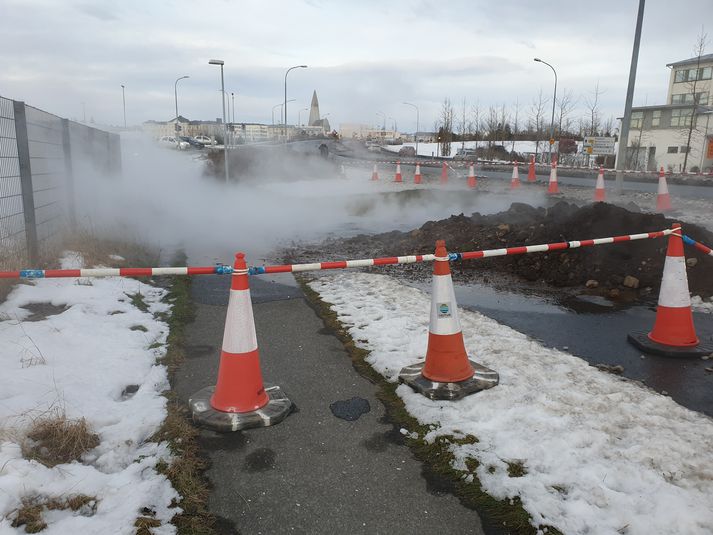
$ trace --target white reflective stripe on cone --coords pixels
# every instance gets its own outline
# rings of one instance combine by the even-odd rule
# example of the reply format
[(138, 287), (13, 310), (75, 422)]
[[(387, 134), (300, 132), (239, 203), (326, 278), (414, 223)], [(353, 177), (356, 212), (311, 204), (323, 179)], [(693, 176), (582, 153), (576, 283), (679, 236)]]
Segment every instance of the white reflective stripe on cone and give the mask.
[(658, 305), (673, 308), (691, 307), (691, 303), (687, 280), (685, 258), (667, 256), (665, 260), (662, 282), (658, 301)]
[(257, 343), (250, 294), (249, 290), (232, 290), (231, 288), (230, 293), (223, 340), (223, 350), (230, 353), (245, 353), (253, 351), (258, 348)]
[(664, 177), (659, 178), (658, 189), (658, 194), (668, 194), (669, 192), (667, 185), (667, 183)]
[(456, 301), (451, 275), (434, 275), (432, 283), (432, 295), (429, 331), (434, 334), (441, 335), (446, 335), (455, 334), (461, 332)]

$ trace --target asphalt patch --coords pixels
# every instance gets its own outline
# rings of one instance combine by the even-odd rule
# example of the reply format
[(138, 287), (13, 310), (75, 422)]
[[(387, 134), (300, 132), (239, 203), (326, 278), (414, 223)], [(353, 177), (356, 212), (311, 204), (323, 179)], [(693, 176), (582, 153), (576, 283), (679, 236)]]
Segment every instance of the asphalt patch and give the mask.
[(356, 421), (364, 414), (370, 412), (371, 408), (368, 400), (360, 397), (354, 397), (348, 400), (341, 400), (330, 404), (330, 409), (334, 416), (347, 421)]

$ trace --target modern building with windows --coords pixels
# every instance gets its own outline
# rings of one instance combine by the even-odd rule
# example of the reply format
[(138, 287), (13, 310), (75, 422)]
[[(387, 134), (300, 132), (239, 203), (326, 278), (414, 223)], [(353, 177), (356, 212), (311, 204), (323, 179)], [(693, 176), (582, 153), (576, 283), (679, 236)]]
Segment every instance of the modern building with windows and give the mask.
[(632, 108), (627, 159), (631, 168), (655, 170), (663, 166), (667, 171), (682, 172), (685, 161), (686, 171), (713, 172), (713, 53), (667, 64), (671, 71), (669, 81), (666, 104)]

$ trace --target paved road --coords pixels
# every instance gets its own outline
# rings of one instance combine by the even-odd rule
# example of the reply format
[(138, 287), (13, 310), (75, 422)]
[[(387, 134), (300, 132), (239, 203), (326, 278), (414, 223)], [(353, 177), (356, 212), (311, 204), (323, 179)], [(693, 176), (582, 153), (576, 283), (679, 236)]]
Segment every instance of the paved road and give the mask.
[[(266, 381), (280, 385), (299, 409), (278, 426), (225, 435), (202, 431), (201, 440), (213, 465), (207, 473), (214, 487), (210, 501), (212, 510), (243, 534), (307, 533), (312, 534), (407, 534), (423, 532), (458, 534), (483, 534), (478, 513), (461, 505), (457, 498), (431, 486), (422, 475), (422, 466), (401, 442), (399, 432), (384, 420), (384, 408), (375, 396), (377, 388), (355, 372), (341, 343), (323, 327), (323, 323), (306, 303), (299, 289), (254, 278), (250, 279), (263, 373)], [(215, 382), (228, 293), (229, 277), (208, 276), (194, 278), (192, 294), (197, 307), (196, 321), (188, 327), (187, 360), (177, 374), (175, 390), (183, 401), (200, 388)], [(371, 410), (355, 421), (340, 420), (331, 413), (329, 404), (357, 397), (368, 401)]]

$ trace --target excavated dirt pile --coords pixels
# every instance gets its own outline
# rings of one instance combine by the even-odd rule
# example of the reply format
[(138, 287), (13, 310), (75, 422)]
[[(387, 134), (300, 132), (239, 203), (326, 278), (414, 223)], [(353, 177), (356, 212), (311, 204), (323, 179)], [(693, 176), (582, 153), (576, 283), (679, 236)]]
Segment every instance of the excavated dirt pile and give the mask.
[[(662, 230), (670, 227), (676, 220), (657, 214), (642, 213), (603, 203), (591, 204), (581, 208), (563, 201), (549, 208), (534, 208), (526, 204), (513, 203), (508, 211), (486, 216), (476, 213), (469, 217), (462, 214), (439, 221), (429, 221), (418, 229), (408, 232), (392, 232), (371, 236), (361, 235), (353, 238), (329, 240), (315, 247), (294, 249), (287, 252), (290, 262), (392, 256), (433, 252), (436, 239), (445, 239), (449, 251), (460, 252), (606, 237)], [(455, 279), (466, 279), (476, 272), (480, 275), (486, 269), (494, 280), (498, 272), (531, 282), (540, 281), (554, 287), (586, 287), (591, 292), (617, 297), (621, 291), (630, 293), (638, 289), (659, 290), (668, 238), (659, 238), (546, 253), (539, 253), (455, 262), (451, 264)], [(707, 297), (713, 295), (713, 259), (686, 246), (689, 286), (692, 294)], [(699, 227), (683, 223), (684, 234), (709, 246), (713, 243), (713, 233)], [(428, 275), (431, 266), (421, 264), (391, 268), (412, 275)]]

